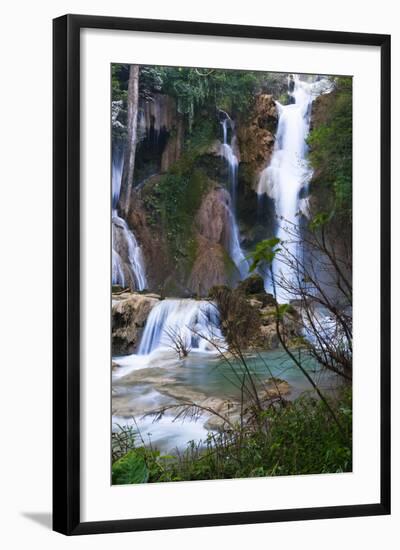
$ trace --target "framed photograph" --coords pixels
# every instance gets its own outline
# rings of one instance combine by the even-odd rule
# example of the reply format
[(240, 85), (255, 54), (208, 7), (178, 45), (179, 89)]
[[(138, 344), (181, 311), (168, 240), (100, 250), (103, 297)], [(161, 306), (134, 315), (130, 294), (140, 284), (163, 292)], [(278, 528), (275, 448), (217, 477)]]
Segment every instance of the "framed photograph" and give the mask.
[(390, 514), (390, 37), (385, 35), (75, 15), (54, 19), (54, 530), (68, 535)]

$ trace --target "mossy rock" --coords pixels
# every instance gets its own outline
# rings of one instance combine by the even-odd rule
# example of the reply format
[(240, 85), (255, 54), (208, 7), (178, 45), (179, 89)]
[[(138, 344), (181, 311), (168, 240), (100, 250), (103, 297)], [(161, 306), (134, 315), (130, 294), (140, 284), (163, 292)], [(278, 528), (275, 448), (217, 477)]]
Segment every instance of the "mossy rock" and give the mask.
[(117, 294), (122, 292), (124, 289), (125, 288), (120, 285), (112, 285), (112, 293), (117, 293)]
[(261, 294), (265, 293), (264, 286), (264, 281), (262, 277), (258, 274), (253, 274), (239, 283), (237, 287), (237, 290), (242, 292), (247, 295)]
[(232, 291), (231, 290), (228, 286), (224, 285), (214, 285), (216, 286), (212, 286), (209, 290), (208, 296), (210, 299), (214, 299), (218, 297), (222, 293), (229, 293)]

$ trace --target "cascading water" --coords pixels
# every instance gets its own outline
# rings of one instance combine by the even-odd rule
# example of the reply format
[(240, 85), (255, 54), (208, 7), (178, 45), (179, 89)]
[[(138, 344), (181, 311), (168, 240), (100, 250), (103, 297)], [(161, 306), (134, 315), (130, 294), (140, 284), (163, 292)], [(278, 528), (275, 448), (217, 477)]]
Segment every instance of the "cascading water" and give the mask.
[[(299, 214), (308, 215), (308, 198), (301, 197), (301, 191), (306, 191), (312, 175), (312, 171), (306, 158), (307, 152), (306, 139), (309, 131), (310, 117), (310, 109), (313, 99), (323, 91), (326, 81), (308, 82), (302, 80), (296, 75), (289, 82), (289, 95), (293, 102), (285, 106), (276, 101), (279, 118), (274, 151), (269, 165), (262, 172), (259, 180), (257, 192), (260, 196), (265, 193), (275, 201), (275, 207), (278, 223), (276, 235), (284, 244), (286, 251), (286, 258), (280, 261), (277, 257), (273, 263), (272, 270), (276, 282), (285, 281), (285, 286), (290, 286), (295, 280), (295, 271), (294, 267), (302, 252), (294, 235), (299, 229)], [(283, 302), (295, 296), (286, 293), (278, 284), (276, 288), (277, 300)], [(270, 279), (267, 275), (265, 281), (266, 290), (272, 292), (272, 285)]]
[(113, 155), (112, 170), (112, 284), (118, 284), (124, 287), (129, 286), (138, 290), (146, 289), (147, 283), (142, 252), (140, 247), (133, 233), (129, 228), (125, 220), (118, 215), (117, 208), (120, 192), (123, 164), (123, 159), (122, 155)]
[[(227, 113), (221, 111), (224, 117), (221, 123), (223, 134), (223, 142), (221, 145), (221, 156), (227, 161), (229, 169), (229, 189), (233, 208), (229, 208), (230, 232), (230, 256), (238, 269), (242, 280), (249, 274), (249, 266), (240, 245), (239, 230), (235, 215), (236, 205), (236, 199), (238, 180), (238, 168), (239, 164), (238, 159), (234, 151), (233, 144), (235, 139), (233, 122)], [(228, 142), (228, 124), (231, 130), (231, 143)]]
[(147, 320), (138, 351), (138, 355), (147, 355), (158, 349), (171, 349), (175, 339), (180, 339), (187, 349), (205, 352), (212, 351), (217, 351), (213, 343), (219, 347), (224, 347), (224, 339), (220, 327), (220, 322), (218, 309), (213, 303), (188, 299), (183, 300), (175, 299), (165, 299), (155, 306), (151, 311)]

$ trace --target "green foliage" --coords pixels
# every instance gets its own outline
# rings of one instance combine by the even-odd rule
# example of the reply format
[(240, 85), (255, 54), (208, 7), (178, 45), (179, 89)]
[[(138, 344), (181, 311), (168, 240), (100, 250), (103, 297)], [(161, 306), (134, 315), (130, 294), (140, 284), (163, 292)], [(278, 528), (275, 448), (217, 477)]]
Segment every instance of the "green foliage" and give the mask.
[(127, 97), (129, 70), (127, 65), (117, 64), (113, 63), (111, 66), (112, 92), (112, 101), (121, 101), (126, 102)]
[(113, 119), (112, 130), (112, 140), (114, 145), (118, 144), (121, 146), (126, 138), (127, 109), (128, 83), (127, 79), (129, 74), (129, 70), (127, 65), (117, 64), (111, 64), (112, 98), (112, 115)]
[(189, 127), (191, 131), (196, 113), (203, 108), (214, 110), (218, 108), (226, 110), (240, 112), (248, 109), (252, 101), (253, 94), (265, 77), (264, 73), (254, 72), (181, 67), (152, 67), (142, 66), (140, 71), (145, 81), (140, 85), (147, 90), (156, 89), (176, 98), (178, 111), (182, 114), (188, 115)]
[(276, 315), (279, 320), (283, 320), (286, 314), (290, 312), (291, 307), (290, 304), (279, 304), (281, 305), (277, 305), (277, 308)]
[(146, 99), (152, 96), (153, 93), (161, 91), (163, 83), (163, 76), (162, 71), (159, 67), (155, 66), (147, 66), (140, 66), (139, 85), (139, 90), (140, 96)]
[(184, 151), (181, 157), (158, 182), (149, 189), (144, 189), (143, 198), (149, 217), (150, 224), (160, 226), (162, 233), (166, 237), (170, 250), (170, 255), (177, 267), (186, 265), (187, 271), (193, 263), (197, 252), (197, 243), (194, 236), (193, 227), (193, 220), (201, 204), (202, 197), (208, 188), (208, 179), (205, 173), (197, 164), (198, 159), (206, 152), (215, 137), (214, 123), (210, 119), (200, 117), (196, 122), (194, 129), (186, 141), (184, 147)]
[(195, 121), (195, 125), (192, 132), (188, 137), (185, 143), (185, 154), (187, 158), (193, 160), (206, 153), (208, 149), (215, 139), (216, 134), (216, 130), (214, 121), (203, 117), (198, 117)]
[(140, 483), (146, 483), (149, 478), (149, 472), (143, 457), (135, 451), (131, 450), (121, 458), (116, 461), (112, 466), (112, 482), (114, 485)]
[(118, 430), (112, 432), (112, 459), (113, 463), (120, 458), (124, 456), (127, 452), (135, 447), (135, 442), (137, 434), (136, 430), (131, 426), (123, 426), (117, 425)]
[(350, 387), (345, 387), (338, 396), (330, 399), (330, 406), (334, 409), (341, 427), (341, 431), (323, 402), (310, 395), (305, 394), (293, 402), (282, 401), (268, 407), (259, 414), (254, 424), (243, 428), (239, 425), (227, 432), (209, 434), (207, 440), (197, 444), (190, 442), (185, 450), (177, 456), (169, 455), (161, 455), (158, 449), (141, 447), (131, 450), (113, 465), (113, 483), (131, 483), (241, 478), (287, 475), (348, 472), (352, 470), (352, 399)]
[(352, 207), (351, 203), (352, 198), (352, 78), (338, 77), (335, 81), (335, 90), (327, 96), (321, 96), (326, 103), (324, 119), (314, 127), (308, 138), (308, 143), (310, 147), (310, 160), (315, 171), (314, 184), (327, 188), (334, 197), (333, 209), (345, 215), (350, 219)]
[(152, 224), (160, 224), (169, 245), (172, 258), (177, 266), (180, 262), (192, 264), (196, 254), (196, 243), (194, 238), (192, 226), (194, 217), (201, 203), (201, 199), (208, 185), (207, 179), (200, 170), (187, 170), (186, 157), (181, 163), (177, 163), (173, 169), (159, 180), (157, 184), (149, 192), (144, 195), (144, 202), (147, 209), (150, 213), (150, 220)]
[(280, 406), (272, 406), (262, 413), (255, 428), (242, 431), (239, 426), (229, 433), (210, 434), (207, 440), (202, 444), (190, 443), (184, 453), (163, 465), (162, 470), (157, 463), (159, 456), (152, 457), (151, 451), (147, 451), (147, 462), (150, 472), (149, 482), (237, 478), (347, 472), (352, 470), (352, 448), (351, 437), (352, 421), (351, 392), (347, 389), (339, 401), (331, 401), (331, 406), (334, 406), (344, 432), (340, 432), (338, 427), (322, 402), (310, 396), (304, 396), (293, 402), (286, 402)]
[(256, 245), (255, 250), (249, 255), (249, 259), (253, 262), (250, 267), (250, 272), (253, 272), (259, 265), (264, 263), (271, 264), (275, 256), (281, 249), (276, 247), (280, 242), (280, 238), (274, 237), (269, 239), (261, 241)]
[(255, 91), (259, 85), (262, 79), (262, 73), (246, 71), (240, 71), (218, 70), (213, 73), (212, 77), (213, 93), (215, 98), (216, 106), (229, 112), (240, 112), (247, 111), (252, 104)]
[(321, 228), (326, 225), (329, 221), (332, 215), (325, 212), (318, 212), (314, 217), (309, 223), (309, 229), (313, 231), (314, 231)]

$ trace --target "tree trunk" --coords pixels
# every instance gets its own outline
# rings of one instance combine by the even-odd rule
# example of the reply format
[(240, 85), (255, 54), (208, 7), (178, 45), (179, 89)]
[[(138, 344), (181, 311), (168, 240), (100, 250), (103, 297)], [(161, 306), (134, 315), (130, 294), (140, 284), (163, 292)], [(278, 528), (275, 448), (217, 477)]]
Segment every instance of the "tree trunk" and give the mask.
[(133, 180), (137, 139), (138, 99), (139, 101), (139, 65), (130, 65), (129, 81), (128, 86), (128, 118), (127, 125), (128, 131), (127, 144), (125, 152), (124, 165), (122, 177), (120, 199), (119, 205), (122, 216), (126, 217), (129, 211), (131, 193), (133, 185)]

